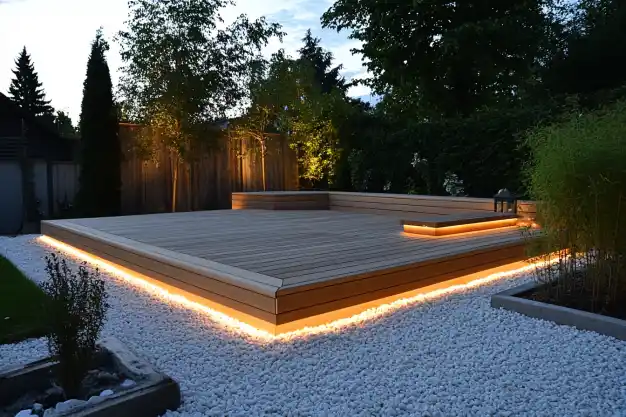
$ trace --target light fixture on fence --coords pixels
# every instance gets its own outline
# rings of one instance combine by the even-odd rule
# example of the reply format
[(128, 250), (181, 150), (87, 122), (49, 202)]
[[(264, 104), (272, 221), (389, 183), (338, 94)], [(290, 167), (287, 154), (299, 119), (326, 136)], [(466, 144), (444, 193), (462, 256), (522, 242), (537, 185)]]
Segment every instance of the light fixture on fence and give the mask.
[(508, 190), (509, 189), (503, 188), (505, 189), (500, 189), (496, 195), (494, 195), (494, 212), (511, 213), (517, 213), (517, 199), (515, 195)]

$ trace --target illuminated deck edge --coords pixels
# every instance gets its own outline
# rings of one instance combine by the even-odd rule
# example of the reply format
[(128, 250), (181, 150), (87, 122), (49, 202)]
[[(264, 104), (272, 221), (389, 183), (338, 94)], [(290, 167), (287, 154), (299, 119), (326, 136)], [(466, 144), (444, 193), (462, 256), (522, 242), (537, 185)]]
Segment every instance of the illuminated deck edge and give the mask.
[[(487, 282), (528, 269), (530, 265), (521, 261), (507, 262), (506, 257), (497, 261), (498, 266), (478, 265), (466, 274), (456, 272), (440, 275), (434, 279), (409, 283), (410, 289), (406, 285), (367, 294), (364, 297), (348, 300), (348, 304), (332, 303), (336, 308), (315, 314), (317, 306), (305, 311), (303, 316), (294, 315), (292, 311), (285, 314), (260, 314), (256, 310), (251, 314), (239, 305), (229, 305), (216, 297), (199, 295), (196, 291), (189, 291), (179, 285), (174, 285), (101, 257), (48, 236), (41, 236), (41, 242), (122, 278), (131, 284), (155, 294), (164, 299), (207, 314), (215, 321), (225, 326), (255, 337), (264, 339), (289, 338), (295, 336), (335, 331), (340, 328), (369, 320), (406, 305), (417, 302), (425, 297), (430, 297), (477, 285), (481, 282)], [(280, 299), (275, 299), (275, 306), (278, 311)], [(409, 269), (403, 273), (415, 273)]]
[(443, 282), (338, 310), (333, 312), (312, 317), (279, 326), (274, 325), (207, 299), (137, 273), (54, 239), (44, 235), (39, 238), (40, 242), (71, 256), (114, 275), (132, 285), (159, 297), (165, 301), (205, 314), (224, 327), (261, 341), (286, 341), (294, 338), (334, 332), (378, 318), (414, 304), (488, 284), (503, 278), (530, 271), (544, 264), (544, 261), (535, 264), (519, 261), (459, 277)]

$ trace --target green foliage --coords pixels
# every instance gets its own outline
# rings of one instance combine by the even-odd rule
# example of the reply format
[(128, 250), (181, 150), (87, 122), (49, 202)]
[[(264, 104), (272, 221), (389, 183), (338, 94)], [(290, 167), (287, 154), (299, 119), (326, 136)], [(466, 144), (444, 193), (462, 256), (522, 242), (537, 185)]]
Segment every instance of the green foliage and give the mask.
[(419, 188), (421, 192), (425, 192), (415, 167), (412, 163), (414, 159), (414, 142), (412, 136), (379, 108), (375, 110), (361, 102), (355, 101), (350, 104), (346, 113), (346, 118), (338, 125), (342, 150), (338, 164), (335, 188), (341, 190), (351, 190), (373, 192), (382, 192), (387, 191), (403, 193), (408, 191), (407, 185), (414, 191)]
[[(622, 101), (608, 107), (587, 114), (573, 113), (561, 122), (538, 129), (527, 140), (532, 153), (532, 162), (527, 169), (531, 197), (537, 201), (538, 222), (542, 227), (544, 235), (544, 251), (568, 248), (576, 256), (562, 261), (561, 267), (570, 271), (570, 281), (563, 284), (573, 286), (572, 276), (584, 267), (584, 273), (580, 274), (581, 288), (593, 294), (594, 309), (623, 301), (626, 294), (626, 222), (626, 170), (624, 162), (626, 158), (626, 102)], [(577, 264), (577, 254), (584, 254), (584, 264)]]
[(207, 128), (207, 124), (224, 119), (227, 112), (247, 98), (247, 87), (257, 75), (262, 61), (261, 50), (272, 36), (282, 36), (278, 24), (269, 24), (262, 18), (252, 22), (243, 14), (227, 28), (219, 28), (222, 21), (219, 11), (233, 2), (226, 0), (130, 0), (130, 15), (126, 30), (119, 33), (123, 63), (120, 91), (124, 101), (123, 113), (133, 121), (144, 124), (145, 128), (140, 141), (140, 148), (148, 158), (165, 148), (173, 159), (172, 182), (172, 211), (176, 210), (177, 179), (179, 162), (187, 161), (198, 143), (215, 142), (218, 136), (216, 131)]
[(97, 341), (104, 324), (108, 307), (104, 281), (100, 278), (98, 270), (93, 273), (88, 270), (85, 264), (81, 265), (76, 272), (72, 271), (64, 259), (60, 259), (55, 253), (46, 257), (46, 269), (49, 279), (40, 285), (50, 300), (46, 303), (46, 314), (50, 328), (48, 336), (48, 344), (51, 355), (59, 360), (58, 377), (60, 384), (64, 391), (66, 398), (77, 398), (81, 393), (81, 384), (92, 363)]
[(25, 276), (12, 264), (0, 255), (0, 345), (7, 343), (16, 343), (27, 338), (44, 336), (46, 331), (44, 324), (45, 320), (44, 305), (46, 299), (45, 295), (36, 284)]
[(279, 115), (278, 120), (281, 131), (287, 133), (291, 141), (292, 147), (298, 151), (299, 162), (301, 169), (301, 177), (314, 183), (322, 181), (327, 184), (334, 176), (334, 167), (337, 159), (338, 149), (338, 138), (333, 116), (344, 103), (344, 96), (340, 90), (334, 89), (327, 93), (323, 93), (320, 85), (314, 81), (312, 68), (307, 62), (299, 62), (296, 72), (298, 76), (294, 83), (296, 87), (293, 94)]
[[(354, 106), (344, 125), (340, 125), (340, 135), (345, 156), (340, 161), (339, 189), (379, 192), (415, 193), (445, 195), (453, 189), (472, 196), (491, 197), (498, 189), (506, 187), (521, 195), (526, 194), (522, 180), (521, 169), (528, 157), (528, 150), (525, 146), (523, 138), (526, 131), (554, 119), (561, 111), (561, 104), (549, 102), (533, 106), (510, 106), (506, 108), (485, 108), (469, 116), (435, 119), (431, 121), (415, 121), (389, 109), (384, 101), (374, 110)], [(454, 184), (450, 181), (455, 178), (462, 179), (462, 184)]]
[(260, 50), (272, 36), (281, 35), (278, 25), (267, 23), (263, 18), (252, 22), (243, 14), (233, 24), (223, 29), (217, 26), (222, 22), (219, 10), (232, 3), (226, 0), (203, 0), (192, 2), (184, 0), (130, 0), (130, 17), (127, 23), (128, 29), (119, 33), (122, 58), (125, 64), (122, 70), (121, 91), (125, 101), (125, 109), (132, 120), (142, 122), (152, 113), (155, 105), (159, 114), (164, 108), (184, 126), (190, 126), (201, 121), (223, 119), (229, 109), (246, 97), (246, 84), (254, 74), (255, 63), (261, 60)]
[(340, 65), (332, 67), (334, 57), (331, 52), (323, 49), (320, 45), (321, 39), (314, 37), (309, 29), (302, 40), (303, 45), (299, 50), (299, 61), (309, 63), (313, 69), (313, 77), (316, 84), (320, 87), (323, 94), (329, 93), (334, 89), (339, 89), (345, 93), (347, 86), (340, 73), (342, 66)]
[(13, 70), (14, 77), (9, 88), (9, 94), (11, 99), (25, 110), (34, 116), (44, 119), (45, 123), (50, 123), (53, 118), (53, 108), (49, 105), (50, 101), (45, 99), (45, 92), (35, 70), (30, 56), (27, 51), (25, 46), (15, 62), (17, 68)]
[(78, 132), (76, 128), (75, 128), (71, 119), (66, 113), (62, 111), (58, 111), (55, 118), (55, 123), (56, 129), (60, 136), (65, 138), (74, 139), (78, 138)]
[(93, 42), (91, 51), (87, 65), (86, 77), (83, 85), (83, 97), (81, 109), (80, 131), (81, 141), (81, 166), (79, 191), (76, 200), (77, 208), (81, 215), (87, 217), (119, 215), (121, 208), (121, 166), (122, 150), (118, 134), (117, 111), (114, 101), (110, 73), (105, 54), (108, 49), (108, 45), (100, 29)]
[(362, 42), (362, 47), (356, 50), (366, 57), (365, 65), (373, 75), (370, 83), (376, 93), (391, 95), (398, 101), (410, 104), (424, 115), (452, 116), (458, 114), (467, 115), (480, 107), (517, 99), (532, 76), (533, 67), (544, 54), (544, 45), (549, 32), (545, 28), (551, 23), (542, 10), (550, 5), (547, 0), (513, 0), (496, 2), (489, 0), (466, 0), (451, 2), (443, 0), (427, 1), (406, 0), (391, 2), (360, 0), (337, 0), (322, 18), (324, 25), (338, 30), (351, 29), (350, 37)]
[(465, 118), (445, 119), (431, 124), (430, 128), (424, 129), (427, 124), (420, 124), (415, 135), (418, 141), (417, 148), (422, 150), (423, 156), (441, 167), (440, 173), (453, 173), (463, 179), (464, 189), (467, 194), (478, 197), (492, 197), (498, 189), (507, 188), (520, 196), (526, 194), (521, 171), (523, 166), (528, 159), (528, 150), (524, 142), (525, 133), (539, 125), (548, 123), (561, 112), (560, 104), (547, 102), (540, 105), (532, 105), (483, 109)]
[(556, 52), (563, 49), (566, 14), (564, 5), (552, 0), (519, 0), (495, 3), (487, 1), (406, 1), (390, 3), (361, 0), (337, 0), (323, 17), (324, 26), (352, 30), (351, 37), (361, 41), (365, 64), (373, 76), (368, 82), (375, 92), (384, 96), (375, 110), (351, 107), (339, 125), (340, 153), (337, 184), (340, 188), (373, 191), (414, 192), (446, 195), (451, 187), (473, 196), (490, 197), (503, 186), (524, 194), (520, 171), (527, 157), (527, 150), (520, 139), (526, 130), (550, 121), (561, 111), (563, 105), (551, 98), (542, 82), (542, 70)]
[(318, 46), (320, 41), (307, 32), (300, 58), (293, 59), (285, 55), (283, 49), (273, 55), (269, 63), (259, 71), (259, 76), (251, 84), (251, 105), (244, 115), (233, 122), (229, 130), (229, 135), (232, 139), (253, 138), (259, 143), (263, 153), (270, 133), (280, 134), (289, 138), (291, 146), (298, 152), (301, 179), (310, 187), (327, 187), (334, 177), (336, 164), (339, 154), (338, 143), (337, 120), (344, 115), (346, 103), (344, 80), (338, 75), (339, 67), (331, 68), (332, 55)]
[(577, 94), (586, 97), (600, 90), (614, 89), (626, 84), (626, 51), (622, 46), (626, 41), (626, 2), (614, 0), (583, 0), (575, 4), (571, 13), (574, 17), (572, 21), (566, 44), (562, 53), (556, 55), (550, 64), (544, 76), (548, 89), (555, 94)]

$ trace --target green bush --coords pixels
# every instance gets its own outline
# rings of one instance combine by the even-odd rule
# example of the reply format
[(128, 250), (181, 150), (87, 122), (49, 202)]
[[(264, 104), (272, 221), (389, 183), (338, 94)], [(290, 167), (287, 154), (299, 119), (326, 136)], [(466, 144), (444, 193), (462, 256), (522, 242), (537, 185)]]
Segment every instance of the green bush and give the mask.
[(97, 269), (93, 274), (87, 269), (85, 264), (79, 266), (78, 271), (74, 272), (67, 264), (65, 260), (61, 260), (55, 253), (46, 257), (46, 272), (50, 278), (41, 285), (44, 292), (49, 298), (46, 311), (49, 326), (48, 345), (51, 354), (59, 360), (58, 377), (60, 384), (64, 391), (66, 398), (78, 398), (81, 394), (82, 382), (92, 364), (94, 354), (96, 350), (96, 343), (105, 321), (108, 307), (104, 281), (100, 277)]
[(608, 107), (585, 114), (572, 114), (558, 123), (538, 129), (527, 138), (532, 155), (532, 162), (528, 167), (528, 187), (531, 197), (538, 202), (537, 219), (543, 230), (542, 251), (566, 250), (573, 256), (565, 257), (565, 252), (561, 252), (560, 267), (543, 271), (541, 279), (551, 282), (556, 298), (574, 297), (578, 294), (591, 295), (588, 299), (592, 311), (604, 312), (626, 297), (626, 102), (618, 102)]

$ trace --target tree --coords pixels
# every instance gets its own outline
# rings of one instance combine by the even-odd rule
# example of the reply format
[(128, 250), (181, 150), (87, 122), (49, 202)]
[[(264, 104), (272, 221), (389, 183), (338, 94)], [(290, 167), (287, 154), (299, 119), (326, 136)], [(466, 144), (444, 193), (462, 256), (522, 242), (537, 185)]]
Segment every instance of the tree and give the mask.
[(548, 89), (554, 94), (576, 94), (581, 95), (583, 99), (588, 98), (598, 91), (614, 89), (626, 84), (626, 51), (622, 46), (626, 41), (626, 5), (623, 1), (611, 0), (583, 0), (576, 4), (571, 12), (572, 17), (567, 40), (560, 54), (556, 55), (547, 68), (544, 76)]
[(333, 54), (320, 46), (321, 39), (313, 37), (310, 28), (302, 39), (303, 45), (299, 51), (298, 61), (301, 69), (302, 77), (309, 78), (312, 85), (308, 92), (309, 100), (305, 102), (294, 103), (300, 108), (301, 117), (292, 127), (299, 141), (300, 162), (304, 185), (313, 188), (327, 188), (335, 181), (336, 171), (336, 165), (340, 160), (342, 146), (337, 126), (344, 121), (349, 106), (346, 92), (349, 86), (340, 74), (343, 65), (333, 66)]
[(121, 202), (121, 147), (118, 135), (117, 110), (114, 101), (110, 73), (105, 54), (108, 49), (108, 45), (101, 30), (98, 30), (92, 46), (87, 66), (86, 78), (84, 82), (83, 97), (81, 108), (80, 130), (81, 140), (81, 163), (80, 186), (77, 198), (77, 206), (83, 216), (112, 216), (119, 215)]
[(68, 138), (77, 138), (77, 129), (75, 128), (71, 119), (66, 113), (62, 111), (58, 111), (55, 118), (55, 124), (57, 132), (63, 137)]
[(291, 147), (298, 152), (301, 179), (309, 185), (327, 187), (334, 175), (334, 169), (338, 154), (338, 135), (333, 118), (342, 112), (342, 106), (346, 104), (344, 90), (332, 87), (325, 93), (318, 77), (327, 73), (319, 70), (309, 59), (293, 59), (280, 50), (272, 58), (260, 77), (251, 85), (251, 105), (243, 116), (232, 123), (229, 132), (231, 139), (254, 138), (261, 148), (262, 162), (267, 147), (266, 143), (272, 133), (288, 138)]
[(179, 164), (192, 158), (195, 144), (207, 139), (207, 124), (225, 118), (228, 111), (243, 104), (248, 95), (247, 87), (262, 59), (261, 49), (273, 35), (282, 36), (278, 24), (268, 24), (264, 18), (252, 22), (243, 14), (233, 24), (223, 29), (217, 27), (222, 21), (219, 10), (233, 2), (229, 0), (130, 0), (130, 16), (127, 30), (118, 33), (124, 65), (122, 70), (121, 89), (126, 111), (130, 118), (146, 126), (140, 146), (149, 159), (164, 147), (170, 155), (172, 162), (172, 211), (176, 211), (178, 170)]
[(338, 0), (322, 17), (324, 26), (339, 30), (352, 29), (351, 38), (361, 41), (363, 46), (356, 50), (364, 55), (366, 66), (373, 75), (370, 83), (375, 93), (382, 95), (393, 95), (396, 101), (409, 103), (412, 110), (419, 111), (423, 118), (444, 116), (467, 115), (483, 106), (516, 99), (533, 73), (533, 68), (542, 54), (549, 21), (543, 11), (550, 0), (463, 0), (452, 2), (445, 0), (380, 2), (365, 0)]
[(325, 94), (336, 88), (344, 92), (347, 88), (345, 80), (340, 74), (343, 65), (332, 67), (333, 56), (331, 52), (324, 50), (320, 45), (321, 39), (313, 37), (310, 29), (308, 29), (302, 41), (304, 44), (299, 51), (299, 60), (309, 63), (312, 67), (314, 72), (314, 81), (320, 86), (322, 93)]
[(14, 77), (11, 82), (9, 89), (10, 98), (22, 108), (34, 116), (46, 119), (49, 123), (53, 118), (53, 108), (49, 105), (50, 101), (45, 99), (45, 92), (30, 57), (25, 46), (15, 62), (17, 68), (13, 70)]

